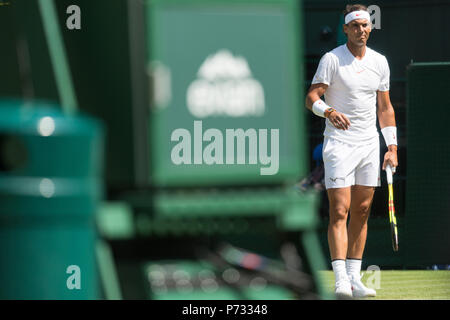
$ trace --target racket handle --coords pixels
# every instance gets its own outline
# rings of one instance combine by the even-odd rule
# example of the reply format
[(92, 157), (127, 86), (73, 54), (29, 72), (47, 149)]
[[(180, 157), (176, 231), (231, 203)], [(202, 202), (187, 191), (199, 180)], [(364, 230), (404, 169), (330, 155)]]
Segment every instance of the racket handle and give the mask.
[(388, 184), (392, 184), (393, 183), (392, 170), (391, 166), (389, 165), (387, 165), (385, 169), (387, 177), (387, 182)]

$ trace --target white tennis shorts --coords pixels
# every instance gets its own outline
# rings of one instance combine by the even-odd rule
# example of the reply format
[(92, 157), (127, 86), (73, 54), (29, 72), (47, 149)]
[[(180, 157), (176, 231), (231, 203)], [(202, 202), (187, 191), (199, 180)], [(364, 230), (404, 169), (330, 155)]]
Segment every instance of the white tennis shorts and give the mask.
[(371, 186), (375, 187), (381, 185), (380, 180), (380, 152), (379, 139), (377, 138), (366, 144), (362, 145), (356, 145), (348, 144), (332, 138), (325, 137), (322, 151), (325, 171), (325, 181), (326, 189), (348, 187), (354, 185)]

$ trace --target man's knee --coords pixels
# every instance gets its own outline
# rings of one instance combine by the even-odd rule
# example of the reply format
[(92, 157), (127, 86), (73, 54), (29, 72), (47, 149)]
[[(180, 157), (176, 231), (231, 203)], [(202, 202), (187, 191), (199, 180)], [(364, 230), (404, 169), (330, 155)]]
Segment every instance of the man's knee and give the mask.
[(343, 205), (337, 205), (331, 208), (330, 209), (330, 223), (333, 224), (346, 223), (348, 215), (348, 212), (349, 208)]
[(370, 214), (371, 204), (372, 203), (371, 198), (370, 200), (364, 201), (354, 206), (352, 206), (352, 210), (351, 214), (357, 215), (360, 217), (364, 218), (368, 218), (369, 214)]

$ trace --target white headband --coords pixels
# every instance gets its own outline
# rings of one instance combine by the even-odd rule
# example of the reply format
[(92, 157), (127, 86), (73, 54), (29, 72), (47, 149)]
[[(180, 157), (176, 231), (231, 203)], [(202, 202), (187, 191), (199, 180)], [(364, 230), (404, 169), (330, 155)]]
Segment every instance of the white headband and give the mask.
[(369, 23), (371, 21), (370, 16), (370, 15), (367, 11), (363, 11), (361, 10), (359, 11), (353, 11), (346, 15), (345, 20), (345, 24), (347, 24), (352, 21), (356, 19), (367, 19)]

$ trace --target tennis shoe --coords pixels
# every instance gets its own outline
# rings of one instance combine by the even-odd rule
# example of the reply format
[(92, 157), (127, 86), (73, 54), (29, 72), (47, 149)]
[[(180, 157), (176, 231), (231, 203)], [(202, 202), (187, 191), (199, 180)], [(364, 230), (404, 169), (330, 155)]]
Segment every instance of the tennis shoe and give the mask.
[(338, 299), (351, 299), (352, 297), (352, 287), (350, 281), (346, 279), (344, 279), (336, 282), (335, 287), (335, 294)]
[(374, 289), (368, 288), (361, 282), (361, 278), (358, 274), (353, 274), (348, 276), (350, 280), (351, 286), (353, 299), (354, 298), (374, 297), (376, 296), (376, 292)]

